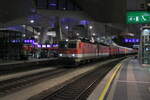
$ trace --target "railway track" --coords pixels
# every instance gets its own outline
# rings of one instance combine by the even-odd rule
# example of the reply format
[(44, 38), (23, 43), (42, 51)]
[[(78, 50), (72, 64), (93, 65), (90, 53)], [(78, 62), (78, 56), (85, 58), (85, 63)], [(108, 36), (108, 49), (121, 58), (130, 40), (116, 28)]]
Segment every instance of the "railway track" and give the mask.
[[(108, 64), (105, 64), (98, 68), (94, 70), (87, 73), (87, 74), (80, 78), (76, 80), (71, 83), (67, 84), (63, 87), (50, 94), (45, 96), (42, 98), (39, 99), (42, 100), (86, 100), (86, 99), (88, 96), (94, 89), (100, 81), (120, 60), (114, 62), (112, 62)], [(32, 100), (31, 98), (30, 100)]]
[(67, 70), (63, 68), (58, 68), (60, 69), (55, 69), (42, 72), (30, 75), (27, 75), (22, 77), (10, 79), (2, 81), (0, 81), (0, 97), (2, 97), (8, 94), (19, 90), (30, 86), (36, 84), (40, 82), (43, 82), (44, 80), (51, 79), (55, 77), (68, 72), (72, 70), (70, 69), (71, 70)]

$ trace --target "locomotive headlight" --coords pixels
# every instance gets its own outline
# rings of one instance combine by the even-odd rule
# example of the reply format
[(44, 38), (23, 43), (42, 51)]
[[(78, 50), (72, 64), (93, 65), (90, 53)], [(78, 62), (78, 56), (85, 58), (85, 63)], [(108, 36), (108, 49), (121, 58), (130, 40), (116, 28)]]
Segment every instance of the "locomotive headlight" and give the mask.
[(59, 56), (62, 56), (62, 54), (59, 54)]
[(72, 54), (72, 57), (75, 57), (75, 54)]

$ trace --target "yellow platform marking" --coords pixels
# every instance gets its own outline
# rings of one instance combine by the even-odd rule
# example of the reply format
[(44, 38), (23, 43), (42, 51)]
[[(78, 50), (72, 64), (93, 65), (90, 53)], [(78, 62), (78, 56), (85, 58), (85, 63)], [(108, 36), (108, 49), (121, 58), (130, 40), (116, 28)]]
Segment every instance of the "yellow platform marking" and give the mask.
[(99, 100), (104, 100), (104, 98), (107, 92), (110, 87), (111, 84), (117, 73), (121, 67), (121, 64), (117, 64), (116, 67), (116, 68), (113, 74), (109, 80), (107, 81), (105, 86), (99, 98)]

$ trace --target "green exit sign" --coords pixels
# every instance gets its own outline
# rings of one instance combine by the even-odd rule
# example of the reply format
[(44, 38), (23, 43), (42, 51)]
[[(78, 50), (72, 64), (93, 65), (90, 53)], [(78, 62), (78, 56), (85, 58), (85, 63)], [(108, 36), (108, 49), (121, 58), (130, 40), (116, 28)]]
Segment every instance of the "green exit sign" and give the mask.
[(150, 12), (144, 11), (130, 11), (132, 12), (127, 12), (127, 24), (139, 24), (150, 23)]

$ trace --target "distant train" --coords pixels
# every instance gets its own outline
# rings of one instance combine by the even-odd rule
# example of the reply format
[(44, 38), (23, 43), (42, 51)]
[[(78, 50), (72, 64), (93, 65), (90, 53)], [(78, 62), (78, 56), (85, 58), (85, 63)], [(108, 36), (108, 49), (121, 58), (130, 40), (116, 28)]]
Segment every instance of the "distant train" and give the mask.
[(107, 45), (100, 43), (96, 43), (84, 42), (80, 40), (70, 40), (68, 41), (60, 41), (59, 44), (59, 59), (63, 61), (63, 63), (70, 64), (77, 64), (93, 60), (94, 59), (110, 57), (114, 57), (121, 56), (129, 55), (137, 53), (137, 50), (131, 48), (121, 47), (123, 46), (111, 45)]

